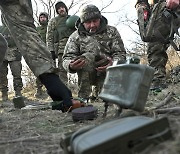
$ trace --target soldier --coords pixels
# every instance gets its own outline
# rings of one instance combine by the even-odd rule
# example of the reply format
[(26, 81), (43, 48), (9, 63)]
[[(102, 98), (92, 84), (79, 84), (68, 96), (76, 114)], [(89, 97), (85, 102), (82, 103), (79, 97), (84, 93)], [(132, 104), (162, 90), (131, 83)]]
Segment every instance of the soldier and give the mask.
[(2, 34), (0, 32), (0, 56), (1, 54), (0, 59), (0, 67), (2, 63), (4, 59), (4, 58), (7, 48), (7, 43)]
[[(47, 13), (45, 12), (43, 12), (39, 14), (39, 24), (41, 25), (36, 28), (40, 36), (44, 43), (46, 43), (46, 35), (48, 22), (48, 18), (49, 18)], [(40, 97), (38, 98), (42, 97), (43, 92), (42, 88), (43, 86), (39, 79), (37, 77), (36, 82), (36, 88), (37, 88), (36, 90), (35, 97)]]
[(5, 20), (6, 25), (10, 31), (18, 48), (21, 52), (28, 65), (37, 78), (38, 76), (42, 84), (44, 84), (50, 97), (51, 97), (53, 101), (60, 102), (52, 106), (52, 109), (55, 109), (65, 111), (71, 107), (81, 107), (81, 102), (72, 98), (72, 94), (70, 90), (63, 84), (56, 73), (58, 72), (57, 68), (54, 68), (53, 60), (51, 59), (51, 55), (45, 44), (39, 36), (39, 35), (34, 24), (32, 5), (31, 0), (4, 0), (0, 2), (0, 8)]
[(7, 79), (8, 71), (8, 63), (11, 70), (13, 77), (13, 85), (15, 92), (15, 96), (22, 96), (21, 91), (23, 87), (23, 85), (21, 75), (22, 66), (21, 62), (21, 58), (22, 58), (21, 54), (18, 49), (9, 31), (5, 25), (3, 24), (4, 25), (0, 27), (0, 30), (5, 39), (7, 40), (8, 44), (8, 48), (6, 53), (5, 58), (0, 68), (0, 88), (2, 95), (2, 101), (4, 101), (8, 100), (8, 77)]
[[(174, 35), (176, 31), (174, 26), (173, 28), (172, 25), (178, 25), (177, 22), (178, 22), (179, 18), (177, 18), (175, 13), (172, 16), (171, 12), (172, 13), (169, 8), (167, 8), (165, 0), (151, 0), (148, 4), (148, 0), (138, 0), (136, 4), (136, 8), (138, 13), (138, 21), (140, 33), (141, 37), (143, 41), (148, 42), (147, 50), (148, 58), (149, 65), (155, 68), (155, 72), (151, 88), (151, 90), (160, 90), (164, 88), (166, 88), (166, 65), (168, 60), (168, 56), (166, 52), (171, 43), (173, 43)], [(175, 16), (177, 19), (173, 20)], [(178, 29), (180, 27), (179, 26), (176, 28)]]
[(68, 80), (67, 76), (67, 72), (64, 69), (62, 65), (62, 58), (64, 50), (64, 48), (69, 37), (75, 29), (75, 28), (68, 27), (66, 24), (67, 19), (71, 16), (68, 15), (68, 9), (66, 5), (61, 1), (60, 1), (55, 4), (56, 13), (59, 14), (54, 18), (53, 18), (49, 21), (47, 33), (47, 46), (51, 53), (54, 60), (55, 60), (57, 55), (58, 59), (58, 67), (60, 70), (60, 74), (59, 72), (60, 77), (63, 82), (63, 83), (67, 85)]
[(126, 53), (123, 42), (119, 33), (116, 28), (107, 24), (107, 20), (101, 13), (98, 8), (94, 5), (86, 5), (82, 10), (80, 15), (80, 19), (77, 21), (76, 26), (78, 28), (69, 38), (64, 51), (63, 60), (63, 65), (66, 70), (71, 73), (76, 73), (76, 71), (78, 75), (78, 79), (79, 89), (78, 96), (88, 101), (91, 90), (91, 85), (96, 85), (100, 90), (102, 86), (105, 78), (106, 72), (106, 68), (111, 65), (112, 65), (113, 61), (119, 60), (125, 61), (126, 57)]

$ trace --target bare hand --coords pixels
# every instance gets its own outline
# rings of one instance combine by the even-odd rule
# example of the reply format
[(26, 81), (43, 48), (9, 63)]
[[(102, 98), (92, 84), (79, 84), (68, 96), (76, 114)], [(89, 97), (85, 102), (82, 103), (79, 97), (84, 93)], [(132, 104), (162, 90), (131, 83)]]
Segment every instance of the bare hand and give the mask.
[(78, 58), (80, 59), (72, 60), (69, 65), (70, 69), (74, 70), (78, 70), (82, 69), (85, 64), (85, 62), (86, 62), (84, 58)]
[(107, 67), (112, 66), (113, 63), (112, 58), (108, 57), (107, 56), (107, 60), (110, 62), (108, 64), (104, 66), (98, 67), (95, 69), (99, 72), (105, 72), (107, 68)]

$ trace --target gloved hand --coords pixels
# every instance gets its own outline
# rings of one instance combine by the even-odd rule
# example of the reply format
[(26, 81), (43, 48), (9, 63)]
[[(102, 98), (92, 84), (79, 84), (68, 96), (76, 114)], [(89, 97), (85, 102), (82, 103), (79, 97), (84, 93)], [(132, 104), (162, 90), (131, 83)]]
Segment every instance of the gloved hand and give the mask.
[(55, 60), (56, 58), (56, 56), (55, 51), (50, 51), (51, 53), (52, 59)]

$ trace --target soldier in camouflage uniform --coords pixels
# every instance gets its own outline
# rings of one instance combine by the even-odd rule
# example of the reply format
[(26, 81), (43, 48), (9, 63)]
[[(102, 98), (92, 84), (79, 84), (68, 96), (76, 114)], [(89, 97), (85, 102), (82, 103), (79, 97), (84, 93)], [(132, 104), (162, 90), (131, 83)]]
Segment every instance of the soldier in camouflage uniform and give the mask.
[[(70, 90), (63, 84), (56, 73), (58, 72), (57, 68), (54, 68), (54, 63), (51, 57), (51, 55), (45, 44), (39, 36), (39, 35), (34, 24), (32, 5), (31, 0), (4, 0), (0, 2), (0, 8), (5, 20), (6, 25), (10, 31), (15, 42), (22, 55), (26, 61), (27, 64), (35, 75), (35, 76), (39, 78), (42, 84), (44, 84), (47, 89), (48, 94), (49, 94), (53, 101), (61, 102), (51, 108), (54, 109), (65, 111), (64, 110), (74, 106), (79, 107), (81, 106), (81, 102), (72, 98), (72, 94)], [(0, 46), (1, 44), (3, 42), (0, 42)]]
[[(41, 12), (39, 15), (39, 24), (41, 25), (36, 28), (40, 36), (44, 43), (46, 43), (46, 35), (48, 22), (48, 18), (49, 18), (47, 13), (45, 12)], [(36, 82), (36, 89), (37, 87), (35, 97), (42, 97), (43, 92), (42, 88), (43, 86), (39, 79), (37, 77)]]
[(1, 54), (0, 59), (0, 67), (2, 63), (4, 59), (4, 58), (7, 48), (7, 43), (2, 34), (0, 32), (0, 56)]
[[(148, 42), (147, 46), (147, 50), (148, 58), (149, 65), (155, 68), (155, 72), (151, 88), (151, 90), (162, 89), (166, 87), (166, 65), (168, 60), (168, 56), (166, 52), (168, 48), (170, 45), (170, 40), (172, 40), (175, 32), (171, 27), (171, 21), (168, 21), (166, 15), (170, 15), (170, 13), (166, 7), (166, 3), (165, 0), (151, 0), (151, 3), (148, 3), (148, 0), (138, 0), (136, 6), (136, 8), (138, 12), (138, 22), (139, 24), (141, 37), (143, 41)], [(141, 28), (141, 25), (145, 27), (146, 28)], [(142, 16), (141, 18), (141, 14), (143, 14)], [(142, 10), (144, 11), (139, 11)], [(150, 24), (153, 23), (155, 24)]]
[(0, 31), (6, 40), (7, 40), (8, 44), (8, 48), (6, 53), (5, 58), (0, 68), (0, 88), (2, 95), (2, 100), (4, 101), (8, 100), (8, 77), (7, 79), (8, 71), (8, 64), (9, 64), (13, 77), (13, 84), (16, 96), (22, 96), (21, 91), (23, 87), (23, 85), (21, 75), (22, 66), (21, 62), (21, 58), (22, 58), (21, 54), (18, 49), (9, 31), (6, 26), (4, 26), (4, 25), (0, 27)]
[(64, 69), (62, 65), (62, 58), (64, 50), (64, 48), (69, 37), (75, 29), (69, 28), (66, 24), (66, 20), (70, 17), (68, 14), (68, 9), (66, 5), (61, 1), (60, 1), (55, 4), (55, 8), (58, 15), (54, 18), (53, 18), (49, 21), (47, 33), (47, 46), (51, 53), (52, 53), (52, 57), (55, 61), (57, 55), (58, 59), (58, 67), (60, 70), (60, 74), (59, 72), (60, 77), (63, 82), (63, 83), (67, 85), (68, 80), (67, 76), (67, 72)]
[(119, 33), (116, 28), (107, 24), (107, 19), (103, 16), (101, 14), (99, 10), (96, 6), (92, 5), (88, 5), (83, 8), (79, 19), (76, 24), (77, 30), (70, 36), (66, 45), (63, 57), (63, 65), (66, 70), (71, 73), (76, 73), (76, 71), (78, 75), (78, 79), (79, 89), (78, 96), (82, 98), (87, 100), (90, 94), (92, 85), (96, 85), (100, 90), (105, 78), (106, 72), (106, 68), (111, 65), (112, 65), (113, 61), (117, 60), (124, 61), (126, 58), (126, 53), (123, 42)]
[(7, 48), (8, 48), (7, 43), (5, 39), (1, 33), (0, 34), (0, 56), (1, 54), (0, 59), (0, 68), (2, 63), (4, 59), (4, 58)]

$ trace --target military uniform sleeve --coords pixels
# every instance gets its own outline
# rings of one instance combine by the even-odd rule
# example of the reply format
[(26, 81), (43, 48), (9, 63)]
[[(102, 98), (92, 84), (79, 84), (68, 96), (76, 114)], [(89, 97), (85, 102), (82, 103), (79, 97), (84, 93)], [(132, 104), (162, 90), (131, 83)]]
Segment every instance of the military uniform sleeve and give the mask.
[(114, 33), (112, 44), (112, 49), (111, 47), (112, 51), (111, 51), (112, 53), (113, 61), (118, 60), (118, 61), (122, 61), (126, 60), (126, 52), (123, 41), (122, 40), (120, 34), (116, 28), (114, 26)]
[(48, 24), (46, 36), (46, 43), (49, 50), (50, 51), (55, 51), (54, 46), (54, 42), (55, 44), (54, 39), (54, 32), (56, 23), (55, 22), (55, 18), (54, 18), (50, 20)]
[(67, 42), (64, 50), (63, 61), (63, 66), (66, 71), (72, 73), (77, 73), (69, 69), (69, 65), (71, 61), (72, 60), (78, 56), (79, 54), (80, 56), (80, 53), (77, 41), (76, 40), (76, 32), (72, 34), (69, 38)]
[(0, 32), (0, 66), (4, 58), (7, 48), (7, 43), (5, 39), (4, 38)]

